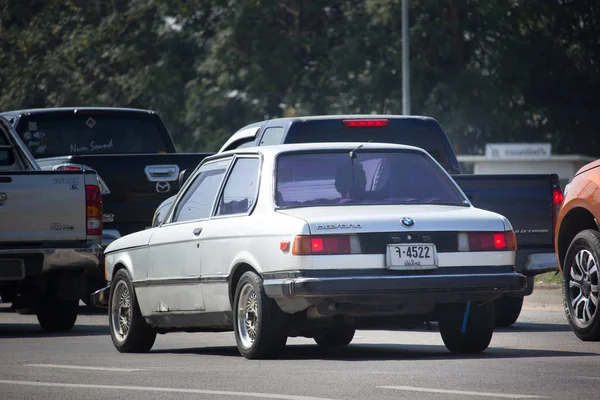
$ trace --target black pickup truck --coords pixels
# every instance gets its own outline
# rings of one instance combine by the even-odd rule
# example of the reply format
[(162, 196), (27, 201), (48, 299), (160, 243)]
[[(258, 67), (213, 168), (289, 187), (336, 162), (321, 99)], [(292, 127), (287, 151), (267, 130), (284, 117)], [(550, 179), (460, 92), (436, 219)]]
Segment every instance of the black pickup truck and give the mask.
[[(103, 220), (104, 224), (102, 246), (106, 247), (110, 242), (120, 237), (151, 226), (153, 215), (160, 203), (179, 191), (179, 171), (195, 168), (201, 160), (211, 153), (178, 153), (174, 143), (162, 120), (157, 113), (148, 110), (120, 108), (99, 108), (82, 107), (78, 108), (54, 108), (21, 110), (4, 112), (0, 114), (9, 120), (42, 169), (61, 171), (96, 170), (103, 197)], [(103, 268), (100, 268), (90, 285), (90, 293), (104, 284)], [(87, 298), (82, 299), (87, 303)]]
[(464, 175), (455, 153), (444, 130), (435, 119), (427, 117), (380, 115), (331, 115), (324, 116), (285, 118), (262, 121), (245, 126), (232, 135), (222, 147), (220, 152), (242, 147), (295, 143), (320, 142), (379, 142), (412, 145), (425, 149), (448, 171), (476, 207), (496, 212), (508, 218), (516, 234), (518, 247), (516, 265), (516, 271), (528, 276), (528, 286), (525, 292), (498, 299), (496, 303), (496, 325), (501, 326), (510, 326), (516, 321), (521, 311), (524, 296), (532, 294), (534, 283), (533, 277), (538, 274), (557, 270), (557, 261), (554, 253), (553, 238), (557, 212), (562, 199), (558, 176), (554, 174), (530, 175)]

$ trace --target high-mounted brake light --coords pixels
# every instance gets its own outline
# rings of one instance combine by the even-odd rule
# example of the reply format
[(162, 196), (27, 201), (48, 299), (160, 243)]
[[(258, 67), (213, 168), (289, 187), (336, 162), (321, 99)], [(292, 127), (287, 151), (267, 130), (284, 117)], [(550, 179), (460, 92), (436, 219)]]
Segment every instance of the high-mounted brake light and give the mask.
[(300, 235), (295, 238), (292, 250), (292, 254), (297, 255), (331, 255), (356, 254), (361, 252), (360, 243), (357, 236), (353, 235), (324, 235), (320, 236)]
[(351, 120), (342, 120), (345, 127), (353, 128), (372, 127), (387, 127), (389, 124), (389, 120), (385, 119), (355, 119)]
[(459, 233), (458, 238), (458, 247), (459, 251), (503, 251), (516, 250), (517, 246), (516, 241), (516, 237), (513, 231), (507, 231), (503, 232), (477, 232)]
[(77, 166), (62, 165), (62, 166), (57, 167), (56, 170), (63, 171), (81, 171), (82, 169), (81, 167)]
[(94, 185), (85, 185), (86, 197), (86, 223), (87, 227), (86, 229), (87, 235), (91, 236), (102, 235), (103, 224), (102, 221), (102, 196), (99, 187)]

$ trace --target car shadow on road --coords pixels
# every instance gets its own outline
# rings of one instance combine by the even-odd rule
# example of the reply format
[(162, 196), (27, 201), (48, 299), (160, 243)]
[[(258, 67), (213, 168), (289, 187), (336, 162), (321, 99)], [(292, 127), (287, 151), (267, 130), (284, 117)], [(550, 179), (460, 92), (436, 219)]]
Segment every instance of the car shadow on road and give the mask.
[[(494, 359), (543, 358), (586, 356), (596, 355), (591, 353), (548, 350), (522, 349), (505, 348), (492, 346), (482, 353), (471, 355), (459, 355), (451, 353), (442, 345), (427, 345), (363, 344), (352, 344), (346, 347), (323, 349), (315, 345), (288, 345), (278, 359), (285, 360), (308, 360), (312, 359), (346, 361), (410, 360), (419, 360)], [(228, 357), (241, 357), (236, 346), (221, 346), (215, 347), (153, 350), (152, 353), (161, 354), (186, 354), (209, 355)]]
[(71, 331), (65, 332), (44, 332), (39, 325), (35, 323), (0, 323), (0, 339), (13, 338), (33, 338), (37, 337), (41, 338), (56, 337), (69, 337), (92, 336), (103, 336), (110, 335), (109, 329), (107, 325), (96, 325), (76, 324)]
[[(29, 309), (24, 315), (20, 315), (4, 303), (0, 308), (0, 315), (14, 314), (14, 318), (10, 317), (11, 322), (0, 322), (0, 339), (7, 338), (50, 337), (98, 336), (109, 335), (108, 320), (106, 318), (106, 324), (99, 325), (95, 324), (86, 324), (79, 319), (81, 316), (98, 315), (106, 314), (105, 310), (93, 308), (85, 306), (80, 306), (78, 311), (78, 319), (81, 323), (76, 322), (72, 330), (68, 332), (47, 332), (43, 331), (37, 322), (30, 322), (32, 317), (35, 319), (35, 312)], [(19, 318), (25, 319), (29, 322), (19, 322)]]
[(566, 322), (558, 324), (548, 323), (522, 323), (518, 322), (510, 327), (502, 328), (499, 327), (495, 328), (495, 332), (505, 332), (509, 333), (524, 332), (567, 332), (572, 330)]

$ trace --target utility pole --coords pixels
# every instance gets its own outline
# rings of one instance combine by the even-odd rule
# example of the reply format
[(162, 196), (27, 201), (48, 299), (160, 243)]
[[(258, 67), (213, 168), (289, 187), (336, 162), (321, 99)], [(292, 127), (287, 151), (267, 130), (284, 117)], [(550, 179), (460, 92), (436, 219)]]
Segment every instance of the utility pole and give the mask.
[(402, 72), (402, 106), (404, 115), (410, 115), (410, 92), (409, 59), (409, 30), (408, 7), (408, 0), (402, 0)]

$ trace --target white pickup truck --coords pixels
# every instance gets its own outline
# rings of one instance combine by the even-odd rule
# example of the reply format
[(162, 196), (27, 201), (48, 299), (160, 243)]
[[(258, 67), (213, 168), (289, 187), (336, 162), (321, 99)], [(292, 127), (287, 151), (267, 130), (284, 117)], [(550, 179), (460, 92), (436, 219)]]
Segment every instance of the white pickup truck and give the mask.
[[(46, 331), (69, 331), (76, 322), (79, 301), (85, 286), (85, 275), (98, 267), (102, 253), (101, 243), (102, 229), (102, 199), (96, 173), (92, 171), (42, 171), (27, 148), (6, 119), (0, 117), (0, 296), (5, 303), (12, 303), (12, 308), (20, 313), (35, 312), (42, 328)], [(32, 138), (43, 143), (44, 137)]]

